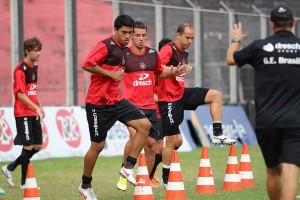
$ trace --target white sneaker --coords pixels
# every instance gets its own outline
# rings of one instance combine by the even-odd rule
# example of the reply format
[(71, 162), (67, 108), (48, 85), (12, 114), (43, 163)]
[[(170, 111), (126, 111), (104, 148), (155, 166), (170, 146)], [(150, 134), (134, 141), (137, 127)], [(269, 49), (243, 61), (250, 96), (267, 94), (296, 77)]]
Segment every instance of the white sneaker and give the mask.
[(97, 199), (94, 193), (92, 188), (83, 189), (80, 183), (79, 188), (79, 193), (83, 196), (85, 200), (97, 200)]
[(162, 182), (160, 182), (162, 186), (166, 189), (167, 189), (168, 185), (166, 182), (165, 184), (162, 178), (161, 181)]
[(231, 139), (228, 137), (224, 135), (219, 135), (221, 136), (213, 136), (212, 143), (215, 145), (224, 145), (228, 146), (232, 145), (236, 143), (236, 140), (232, 139)]
[(130, 169), (128, 169), (123, 166), (120, 170), (119, 172), (121, 176), (122, 176), (128, 180), (128, 182), (135, 186), (137, 185), (137, 183), (135, 179), (134, 168)]
[(3, 172), (6, 178), (8, 184), (12, 187), (14, 187), (14, 185), (12, 177), (12, 172), (7, 169), (7, 165), (4, 165), (2, 168), (2, 172)]

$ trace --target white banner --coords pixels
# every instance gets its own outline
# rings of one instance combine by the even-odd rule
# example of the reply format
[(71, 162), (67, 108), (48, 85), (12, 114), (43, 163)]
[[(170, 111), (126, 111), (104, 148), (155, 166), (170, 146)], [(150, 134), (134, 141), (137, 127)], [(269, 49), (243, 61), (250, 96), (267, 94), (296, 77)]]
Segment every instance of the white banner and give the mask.
[[(90, 145), (90, 139), (85, 109), (78, 106), (76, 107), (44, 107), (46, 116), (42, 123), (43, 135), (43, 147), (42, 151), (35, 155), (32, 159), (43, 159), (57, 157), (61, 157), (84, 156)], [(13, 140), (16, 135), (16, 129), (15, 120), (12, 107), (0, 107), (0, 122), (3, 126), (3, 131), (0, 140), (0, 162), (14, 161), (20, 154), (22, 147), (13, 145)], [(124, 148), (126, 143), (129, 138), (129, 134), (125, 125), (117, 121), (109, 131), (107, 136), (105, 148), (101, 153), (102, 156), (112, 156), (123, 155)], [(195, 144), (189, 144), (191, 140), (187, 140), (185, 135), (190, 133), (182, 133), (184, 142), (179, 151), (190, 151), (195, 148)]]

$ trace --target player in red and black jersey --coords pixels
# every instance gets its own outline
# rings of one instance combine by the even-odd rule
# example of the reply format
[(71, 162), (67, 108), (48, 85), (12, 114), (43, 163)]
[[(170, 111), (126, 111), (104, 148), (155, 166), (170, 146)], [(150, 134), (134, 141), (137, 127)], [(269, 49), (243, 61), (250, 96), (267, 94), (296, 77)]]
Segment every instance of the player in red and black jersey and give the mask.
[(37, 95), (37, 89), (38, 69), (37, 62), (39, 58), (42, 47), (42, 44), (38, 38), (34, 37), (24, 41), (24, 53), (25, 59), (17, 65), (14, 71), (14, 77), (13, 90), (15, 99), (14, 108), (14, 114), (16, 122), (17, 134), (14, 140), (14, 145), (22, 145), (23, 147), (21, 154), (16, 160), (8, 165), (3, 166), (2, 169), (10, 186), (14, 186), (12, 178), (12, 173), (19, 164), (22, 168), (21, 184), (20, 188), (25, 189), (25, 184), (27, 168), (31, 157), (36, 153), (40, 151), (42, 147), (42, 130), (40, 120), (46, 116), (42, 105)]
[[(200, 88), (184, 88), (184, 74), (182, 75), (167, 79), (158, 79), (158, 87), (157, 92), (159, 109), (161, 114), (163, 131), (166, 138), (166, 143), (163, 148), (162, 156), (163, 164), (163, 177), (162, 186), (167, 187), (168, 178), (170, 169), (172, 151), (179, 148), (182, 144), (182, 137), (180, 134), (179, 126), (182, 122), (184, 117), (184, 110), (195, 110), (200, 105), (205, 104), (209, 104), (213, 123), (213, 136), (212, 143), (217, 144), (223, 144), (230, 145), (235, 143), (236, 141), (223, 135), (222, 128), (222, 96), (220, 92), (214, 89)], [(180, 64), (184, 64), (188, 65), (188, 54), (187, 50), (191, 44), (194, 37), (194, 29), (192, 25), (188, 24), (182, 24), (178, 26), (176, 40), (162, 47), (159, 53), (160, 55), (162, 65), (164, 65), (168, 68)]]
[(83, 64), (83, 69), (91, 73), (91, 82), (86, 99), (86, 110), (89, 127), (91, 141), (91, 145), (85, 156), (84, 163), (84, 169), (82, 178), (82, 182), (79, 187), (80, 193), (85, 197), (89, 196), (89, 199), (96, 199), (91, 186), (92, 176), (92, 172), (99, 154), (104, 148), (107, 132), (117, 120), (122, 122), (136, 130), (136, 135), (132, 143), (132, 147), (126, 159), (126, 163), (120, 170), (120, 174), (126, 178), (135, 186), (136, 182), (134, 175), (134, 166), (137, 162), (137, 158), (145, 144), (151, 125), (151, 124), (144, 114), (135, 106), (123, 97), (121, 93), (121, 82), (124, 77), (124, 67), (121, 66), (124, 61), (124, 57), (123, 52), (130, 40), (133, 30), (134, 21), (129, 15), (119, 15), (114, 22), (114, 35), (104, 40), (100, 41), (87, 57)]
[[(170, 69), (165, 69), (162, 67), (158, 53), (155, 49), (145, 46), (147, 35), (147, 26), (141, 22), (135, 22), (132, 38), (132, 47), (124, 50), (125, 54), (125, 60), (124, 64), (125, 68), (125, 75), (122, 87), (122, 90), (125, 97), (142, 111), (148, 118), (152, 125), (149, 136), (144, 147), (148, 169), (150, 173), (153, 167), (155, 155), (155, 145), (159, 137), (159, 127), (154, 98), (154, 89), (156, 80), (156, 76), (162, 78), (167, 78), (182, 74), (190, 70), (188, 66), (185, 65), (176, 67), (171, 71)], [(132, 147), (132, 143), (135, 133), (135, 129), (129, 129), (131, 137), (130, 138), (126, 145), (124, 153), (123, 164), (125, 164), (125, 159)], [(121, 178), (116, 186), (121, 190), (125, 190), (126, 187)]]

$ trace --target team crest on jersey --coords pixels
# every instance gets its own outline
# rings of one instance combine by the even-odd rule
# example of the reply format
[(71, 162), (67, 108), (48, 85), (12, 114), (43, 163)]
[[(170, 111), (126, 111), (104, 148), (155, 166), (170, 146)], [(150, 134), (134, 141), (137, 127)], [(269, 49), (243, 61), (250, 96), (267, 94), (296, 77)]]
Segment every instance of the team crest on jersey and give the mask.
[(35, 80), (35, 74), (32, 74), (32, 80)]
[(28, 68), (24, 65), (23, 68), (25, 70)]
[(115, 45), (114, 41), (111, 41), (110, 45), (111, 43), (111, 45)]
[(184, 59), (181, 61), (182, 66), (183, 65), (187, 64), (186, 63)]
[(145, 63), (141, 61), (140, 66), (141, 69), (144, 70), (146, 69), (146, 64)]

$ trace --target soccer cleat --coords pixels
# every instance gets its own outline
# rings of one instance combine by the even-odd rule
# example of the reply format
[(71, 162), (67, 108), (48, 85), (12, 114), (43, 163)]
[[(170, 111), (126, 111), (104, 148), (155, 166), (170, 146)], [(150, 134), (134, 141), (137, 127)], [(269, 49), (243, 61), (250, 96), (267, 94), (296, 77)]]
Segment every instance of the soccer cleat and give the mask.
[(0, 187), (0, 195), (2, 195), (6, 194), (6, 191)]
[(14, 185), (12, 177), (12, 172), (7, 169), (7, 165), (4, 165), (2, 168), (2, 172), (4, 173), (8, 184), (12, 187), (14, 187)]
[(155, 173), (153, 177), (154, 180), (158, 183), (160, 183), (160, 180), (156, 173)]
[(164, 179), (161, 180), (161, 184), (166, 190), (168, 186), (168, 183), (166, 183), (162, 180)]
[(236, 140), (230, 138), (224, 135), (219, 135), (221, 136), (213, 136), (212, 143), (215, 145), (224, 145), (228, 146), (232, 145), (236, 143)]
[(135, 179), (134, 168), (130, 169), (128, 169), (123, 166), (120, 170), (119, 172), (121, 176), (122, 176), (127, 179), (128, 182), (135, 186), (137, 185), (137, 183)]
[(119, 180), (117, 184), (117, 188), (122, 191), (126, 191), (127, 187), (127, 179), (121, 176), (120, 176)]
[(157, 182), (154, 178), (150, 180), (151, 186), (154, 188), (159, 188), (160, 185), (159, 182)]
[(97, 199), (94, 193), (92, 188), (83, 189), (80, 183), (79, 188), (79, 193), (83, 196), (85, 200), (97, 200)]

